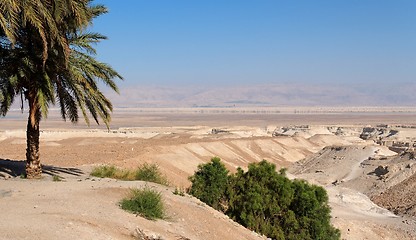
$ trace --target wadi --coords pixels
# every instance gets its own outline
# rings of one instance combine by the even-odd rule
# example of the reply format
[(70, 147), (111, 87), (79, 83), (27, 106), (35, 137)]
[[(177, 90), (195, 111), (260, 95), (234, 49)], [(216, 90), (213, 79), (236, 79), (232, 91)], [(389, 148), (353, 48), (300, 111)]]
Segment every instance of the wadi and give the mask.
[[(208, 163), (212, 157), (219, 157), (230, 172), (235, 172), (238, 166), (245, 170), (249, 164), (265, 160), (276, 165), (277, 169), (286, 168), (288, 177), (292, 179), (304, 179), (310, 183), (324, 187), (328, 193), (332, 224), (341, 231), (341, 239), (416, 239), (416, 210), (414, 198), (416, 183), (415, 166), (416, 125), (412, 124), (414, 114), (380, 113), (369, 112), (357, 113), (343, 112), (335, 115), (327, 113), (307, 114), (275, 113), (268, 111), (210, 109), (203, 112), (191, 109), (152, 110), (140, 109), (116, 110), (113, 117), (113, 128), (89, 127), (64, 123), (54, 113), (45, 121), (41, 136), (40, 150), (43, 167), (42, 179), (32, 180), (23, 178), (25, 167), (26, 134), (23, 127), (25, 119), (17, 111), (1, 121), (0, 140), (0, 185), (1, 239), (72, 239), (76, 237), (80, 239), (265, 239), (266, 237), (245, 228), (186, 192), (190, 184), (189, 177), (194, 174), (200, 164)], [(129, 192), (131, 188), (151, 188), (160, 193), (166, 209), (166, 217), (160, 220), (149, 220), (139, 215), (128, 212), (120, 208), (120, 202)], [(133, 169), (145, 164), (156, 164), (168, 182), (168, 186), (142, 181), (127, 181), (90, 176), (91, 171), (98, 166), (113, 166), (125, 169)]]

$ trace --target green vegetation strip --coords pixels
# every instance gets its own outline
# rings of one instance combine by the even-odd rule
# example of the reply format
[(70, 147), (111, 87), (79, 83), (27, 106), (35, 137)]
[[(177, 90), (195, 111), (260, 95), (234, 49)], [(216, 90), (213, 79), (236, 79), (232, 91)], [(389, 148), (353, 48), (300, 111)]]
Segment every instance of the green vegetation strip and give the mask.
[(146, 164), (148, 163), (142, 165), (135, 170), (131, 170), (118, 168), (114, 166), (102, 166), (96, 167), (92, 170), (91, 175), (92, 176), (104, 178), (112, 178), (122, 180), (131, 181), (138, 180), (143, 181), (152, 182), (164, 185), (169, 185), (167, 178), (161, 173), (159, 167), (155, 164)]

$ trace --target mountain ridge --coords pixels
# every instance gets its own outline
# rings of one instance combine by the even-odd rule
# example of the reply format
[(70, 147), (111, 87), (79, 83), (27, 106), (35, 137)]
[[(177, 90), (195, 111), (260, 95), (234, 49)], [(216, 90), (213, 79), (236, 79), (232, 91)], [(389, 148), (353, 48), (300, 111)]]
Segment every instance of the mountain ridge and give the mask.
[(116, 107), (256, 107), (279, 106), (395, 106), (411, 106), (416, 105), (416, 84), (378, 85), (371, 84), (351, 85), (309, 84), (292, 83), (288, 84), (273, 84), (229, 86), (144, 86), (137, 85), (133, 86), (121, 86), (119, 95), (109, 92), (106, 93)]

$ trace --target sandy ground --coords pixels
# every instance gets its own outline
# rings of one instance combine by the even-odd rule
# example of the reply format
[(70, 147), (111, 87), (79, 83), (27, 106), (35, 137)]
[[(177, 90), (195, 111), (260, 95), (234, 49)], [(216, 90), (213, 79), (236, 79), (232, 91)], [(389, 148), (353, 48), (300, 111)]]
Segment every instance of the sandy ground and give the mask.
[[(73, 127), (52, 117), (43, 123), (44, 129), (41, 134), (41, 156), (44, 167), (44, 180), (32, 181), (18, 178), (23, 170), (25, 154), (25, 120), (18, 116), (1, 119), (0, 140), (0, 227), (0, 239), (74, 239), (132, 239), (138, 228), (148, 235), (158, 236), (163, 239), (261, 239), (258, 235), (238, 225), (194, 198), (177, 196), (172, 193), (175, 187), (185, 188), (189, 185), (188, 177), (193, 174), (199, 164), (207, 162), (214, 156), (219, 156), (231, 171), (263, 159), (273, 162), (279, 167), (288, 167), (291, 177), (303, 178), (327, 188), (332, 209), (332, 223), (342, 230), (342, 239), (416, 239), (416, 219), (405, 214), (397, 215), (374, 204), (369, 198), (385, 192), (398, 198), (394, 203), (402, 201), (394, 187), (399, 186), (405, 189), (412, 184), (411, 169), (404, 175), (400, 167), (392, 171), (398, 160), (393, 160), (397, 155), (386, 148), (358, 138), (361, 128), (369, 124), (408, 124), (416, 118), (411, 114), (343, 114), (307, 115), (247, 114), (145, 113), (115, 118), (110, 132), (104, 128), (87, 128), (81, 125)], [(161, 192), (167, 207), (168, 216), (165, 220), (150, 221), (123, 211), (118, 207), (118, 203), (128, 192), (129, 187), (153, 187)], [(172, 186), (166, 187), (140, 182), (128, 182), (88, 177), (92, 167), (103, 164), (125, 167), (136, 167), (146, 162), (156, 163), (168, 178)], [(391, 158), (390, 177), (380, 181), (379, 176), (368, 174), (379, 166), (379, 162), (368, 162), (370, 158)], [(311, 124), (306, 130), (293, 129), (273, 138), (272, 133), (281, 126)], [(416, 137), (414, 129), (401, 129), (403, 138)], [(64, 178), (64, 182), (52, 182), (52, 175), (58, 175)], [(341, 125), (344, 129), (344, 134), (334, 134)]]
[[(194, 198), (178, 196), (173, 194), (173, 189), (142, 182), (127, 182), (104, 179), (89, 178), (82, 174), (78, 176), (66, 176), (65, 182), (54, 182), (49, 179), (38, 181), (10, 180), (2, 184), (1, 201), (8, 206), (2, 209), (1, 239), (72, 239), (76, 238), (81, 239), (132, 239), (138, 229), (142, 230), (149, 236), (159, 237), (165, 239), (262, 239), (258, 235), (242, 227)], [(166, 220), (149, 221), (119, 209), (118, 203), (128, 192), (128, 188), (145, 188), (143, 187), (153, 188), (162, 193), (166, 208)]]

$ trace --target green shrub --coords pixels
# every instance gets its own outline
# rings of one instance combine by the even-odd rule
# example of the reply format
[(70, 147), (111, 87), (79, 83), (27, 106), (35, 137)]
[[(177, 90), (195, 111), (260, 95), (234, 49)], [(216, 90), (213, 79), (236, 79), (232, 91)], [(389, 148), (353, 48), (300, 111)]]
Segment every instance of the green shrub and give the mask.
[(175, 187), (175, 190), (173, 192), (174, 195), (185, 196), (185, 192), (184, 188), (179, 187)]
[(309, 184), (302, 180), (289, 180), (285, 175), (285, 168), (277, 172), (275, 165), (264, 161), (257, 163), (250, 164), (246, 173), (240, 167), (235, 174), (229, 175), (218, 158), (209, 163), (199, 166), (197, 172), (190, 178), (192, 183), (189, 193), (197, 197), (208, 204), (217, 209), (221, 202), (221, 208), (229, 217), (250, 229), (273, 239), (341, 239), (339, 230), (330, 225), (330, 209), (328, 205), (328, 197), (326, 191), (321, 187)]
[(165, 176), (160, 173), (159, 167), (155, 164), (149, 164), (145, 163), (135, 171), (135, 180), (138, 180), (152, 182), (164, 185), (168, 185), (168, 182)]
[(149, 188), (143, 189), (132, 189), (129, 196), (121, 201), (120, 204), (121, 208), (128, 211), (141, 216), (150, 220), (160, 219), (164, 218), (164, 206), (162, 200), (161, 194), (158, 192)]
[(330, 225), (330, 209), (328, 205), (328, 198), (326, 190), (319, 186), (309, 184), (303, 180), (294, 180), (292, 185), (294, 190), (294, 198), (290, 206), (298, 220), (299, 228), (305, 228), (309, 229), (311, 239), (339, 239), (340, 235), (339, 230)]
[(55, 182), (59, 182), (63, 180), (63, 178), (57, 175), (53, 175), (52, 180)]
[(263, 234), (274, 239), (283, 239), (285, 234), (283, 227), (280, 223), (283, 213), (285, 215), (293, 197), (294, 192), (291, 186), (291, 181), (282, 174), (276, 172), (275, 165), (263, 161), (256, 164), (250, 164), (247, 173), (240, 169), (236, 173), (230, 177), (230, 183), (227, 190), (227, 196), (229, 203), (227, 213), (230, 217), (244, 226), (250, 229)]
[(103, 166), (95, 167), (92, 171), (90, 175), (97, 177), (106, 178), (111, 178), (130, 181), (137, 180), (143, 181), (152, 182), (164, 185), (169, 185), (167, 178), (160, 172), (159, 167), (155, 164), (148, 164), (146, 163), (139, 167), (134, 171), (130, 170), (117, 168), (114, 166)]
[(114, 178), (115, 174), (117, 170), (118, 169), (114, 166), (105, 166), (105, 165), (103, 166), (95, 167), (92, 171), (90, 175), (93, 176), (103, 178)]
[(192, 184), (190, 188), (188, 189), (188, 193), (198, 198), (209, 205), (218, 210), (224, 210), (222, 202), (224, 200), (224, 196), (226, 188), (228, 181), (228, 171), (225, 167), (220, 161), (219, 157), (212, 158), (210, 163), (204, 164), (198, 166), (198, 171), (194, 175), (189, 178)]

